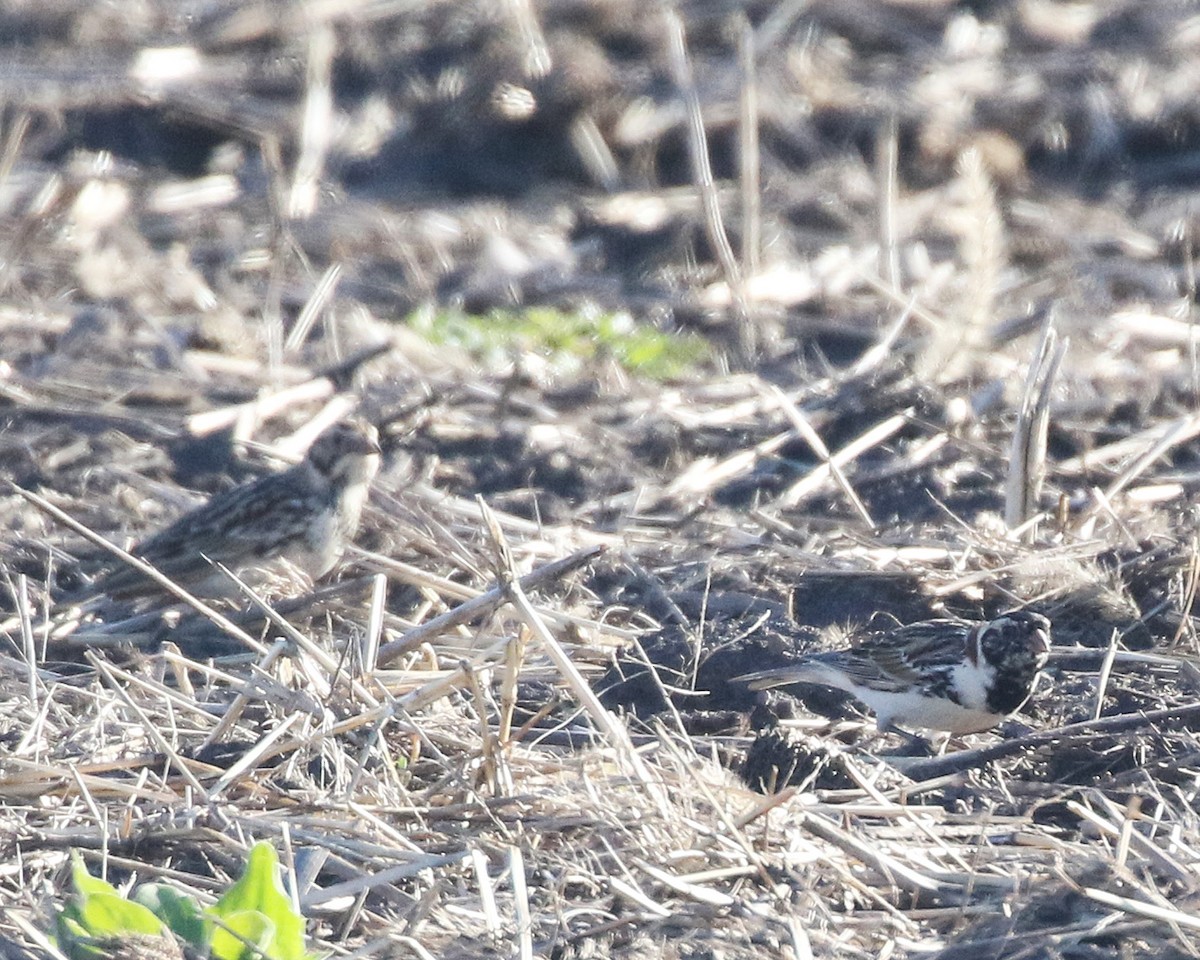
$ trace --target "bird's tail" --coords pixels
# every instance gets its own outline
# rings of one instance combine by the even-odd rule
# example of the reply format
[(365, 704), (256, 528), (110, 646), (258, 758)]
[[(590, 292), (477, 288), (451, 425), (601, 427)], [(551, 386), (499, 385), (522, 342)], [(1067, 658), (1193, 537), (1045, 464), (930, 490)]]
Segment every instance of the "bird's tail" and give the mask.
[(798, 682), (804, 682), (828, 685), (837, 685), (824, 665), (817, 661), (805, 661), (778, 668), (749, 673), (733, 678), (734, 682), (746, 682), (751, 690), (760, 690), (783, 686)]

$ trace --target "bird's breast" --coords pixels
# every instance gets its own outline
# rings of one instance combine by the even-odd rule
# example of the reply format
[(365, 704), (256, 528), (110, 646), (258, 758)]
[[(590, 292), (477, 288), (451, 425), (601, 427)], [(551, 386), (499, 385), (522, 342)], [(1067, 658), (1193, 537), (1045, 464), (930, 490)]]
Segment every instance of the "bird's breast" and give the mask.
[(369, 482), (363, 481), (348, 485), (344, 490), (341, 497), (337, 512), (342, 535), (347, 538), (352, 538), (357, 531), (360, 519), (368, 494)]
[(995, 678), (995, 670), (985, 662), (973, 663), (964, 661), (945, 673), (946, 686), (943, 694), (964, 708), (970, 710), (990, 710), (989, 693)]
[(920, 728), (947, 732), (958, 735), (984, 731), (996, 725), (1003, 717), (985, 708), (973, 708), (943, 697), (930, 695), (914, 688), (905, 692), (866, 691), (858, 696), (885, 723), (894, 723), (907, 728)]
[(284, 558), (314, 579), (319, 578), (334, 566), (341, 554), (343, 546), (337, 512), (332, 506), (317, 511), (312, 515), (306, 536), (297, 543), (295, 549), (286, 553)]

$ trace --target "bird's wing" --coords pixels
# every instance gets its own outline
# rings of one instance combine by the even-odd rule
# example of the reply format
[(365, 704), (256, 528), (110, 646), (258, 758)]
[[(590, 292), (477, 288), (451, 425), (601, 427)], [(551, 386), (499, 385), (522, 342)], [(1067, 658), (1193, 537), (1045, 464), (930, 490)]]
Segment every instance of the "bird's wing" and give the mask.
[(841, 671), (854, 683), (879, 690), (904, 690), (941, 668), (951, 667), (962, 661), (971, 624), (952, 620), (934, 620), (909, 625), (866, 638), (848, 649), (818, 655), (815, 659), (823, 662), (828, 667)]
[(973, 624), (951, 620), (932, 620), (899, 627), (865, 636), (846, 649), (823, 652), (808, 656), (788, 666), (749, 674), (734, 679), (748, 681), (752, 689), (762, 689), (798, 682), (810, 682), (851, 690), (855, 687), (894, 692), (905, 692), (937, 673), (960, 663), (966, 655), (966, 641)]
[[(292, 469), (219, 494), (132, 548), (131, 552), (169, 577), (182, 578), (205, 569), (205, 558), (232, 567), (254, 560), (269, 559), (279, 554), (285, 545), (296, 537), (319, 504), (314, 503), (314, 492), (301, 473)], [(121, 567), (102, 579), (98, 586), (104, 592), (118, 594), (144, 582), (141, 574), (131, 567)]]

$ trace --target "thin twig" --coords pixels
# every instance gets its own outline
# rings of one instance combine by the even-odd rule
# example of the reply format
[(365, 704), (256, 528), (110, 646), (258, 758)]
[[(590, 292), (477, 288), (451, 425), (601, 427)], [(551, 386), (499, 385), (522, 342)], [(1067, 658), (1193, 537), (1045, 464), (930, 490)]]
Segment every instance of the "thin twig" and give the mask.
[(1111, 735), (1154, 725), (1167, 721), (1181, 721), (1200, 718), (1200, 704), (1189, 704), (1184, 706), (1167, 708), (1136, 714), (1125, 714), (1081, 722), (1047, 731), (1041, 731), (986, 747), (962, 751), (932, 758), (886, 758), (912, 779), (920, 781), (980, 767), (996, 760), (1032, 749), (1094, 736)]
[(900, 430), (908, 423), (913, 411), (909, 408), (875, 425), (830, 456), (828, 460), (816, 467), (786, 490), (775, 502), (776, 508), (794, 507), (816, 491), (830, 479), (835, 469), (839, 469), (852, 462), (863, 453), (884, 442)]
[(874, 531), (876, 525), (865, 505), (856, 493), (842, 469), (833, 462), (831, 453), (819, 435), (796, 404), (792, 402), (777, 385), (771, 384), (770, 392), (799, 435), (827, 466), (836, 483), (853, 508), (868, 527)]
[[(398, 638), (380, 647), (377, 662), (380, 667), (386, 666), (408, 652), (458, 626), (485, 616), (506, 600), (505, 587), (499, 586), (462, 603), (450, 610), (414, 628)], [(542, 565), (519, 579), (522, 589), (530, 589), (558, 579), (589, 563), (604, 552), (604, 547), (595, 546), (584, 548), (564, 558)]]

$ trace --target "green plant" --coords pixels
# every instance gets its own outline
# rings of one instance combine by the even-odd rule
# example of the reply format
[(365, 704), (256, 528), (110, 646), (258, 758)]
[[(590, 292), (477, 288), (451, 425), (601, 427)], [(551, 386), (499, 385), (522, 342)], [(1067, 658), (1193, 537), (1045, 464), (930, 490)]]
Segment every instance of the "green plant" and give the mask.
[(144, 905), (123, 898), (113, 886), (104, 881), (90, 876), (79, 854), (72, 851), (72, 879), (75, 896), (59, 913), (56, 920), (58, 942), (72, 958), (99, 958), (107, 955), (105, 943), (115, 938), (140, 935), (167, 936), (166, 923)]
[(409, 325), (431, 342), (459, 347), (487, 364), (506, 362), (515, 352), (536, 355), (557, 371), (570, 373), (604, 354), (613, 357), (625, 370), (654, 379), (668, 379), (682, 375), (706, 357), (708, 352), (704, 341), (694, 335), (664, 332), (648, 325), (637, 323), (629, 313), (586, 309), (570, 312), (550, 307), (532, 307), (522, 310), (495, 309), (481, 315), (452, 310), (419, 310), (408, 318)]
[(201, 909), (194, 899), (156, 882), (140, 886), (133, 900), (124, 898), (111, 884), (91, 876), (78, 853), (72, 852), (72, 881), (75, 894), (55, 919), (59, 946), (74, 960), (90, 960), (107, 956), (112, 942), (135, 937), (178, 938), (212, 960), (314, 960), (316, 955), (305, 951), (304, 922), (281, 887), (276, 851), (267, 843), (255, 843), (242, 876), (210, 907)]

